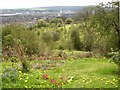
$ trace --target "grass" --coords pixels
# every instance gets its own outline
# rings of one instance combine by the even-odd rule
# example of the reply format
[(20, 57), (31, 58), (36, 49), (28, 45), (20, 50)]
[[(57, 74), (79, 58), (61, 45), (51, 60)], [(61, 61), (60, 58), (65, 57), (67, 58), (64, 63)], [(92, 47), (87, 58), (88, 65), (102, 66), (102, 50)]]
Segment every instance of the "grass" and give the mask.
[[(61, 60), (48, 60), (40, 61), (42, 60), (36, 61), (31, 61), (30, 64), (32, 65), (36, 65), (36, 63), (38, 63), (38, 67), (41, 63), (44, 65), (48, 65), (49, 67), (53, 67), (50, 65), (54, 65), (54, 67), (49, 69), (43, 70), (40, 65), (40, 68), (32, 68), (30, 72), (28, 73), (23, 73), (20, 71), (18, 71), (18, 76), (16, 81), (14, 82), (12, 82), (8, 80), (3, 82), (3, 87), (8, 88), (22, 88), (20, 87), (29, 88), (33, 87), (36, 88), (48, 88), (55, 87), (72, 88), (117, 88), (118, 86), (117, 65), (113, 63), (109, 63), (109, 60), (107, 59), (86, 58), (82, 59), (78, 59), (76, 60), (72, 59), (60, 61)], [(61, 84), (60, 86), (50, 82), (51, 79), (53, 79), (60, 83)], [(9, 66), (9, 68), (11, 64), (7, 62), (3, 62), (3, 64), (2, 64), (4, 67)], [(48, 75), (48, 79), (44, 79), (43, 80), (42, 75), (46, 74)]]

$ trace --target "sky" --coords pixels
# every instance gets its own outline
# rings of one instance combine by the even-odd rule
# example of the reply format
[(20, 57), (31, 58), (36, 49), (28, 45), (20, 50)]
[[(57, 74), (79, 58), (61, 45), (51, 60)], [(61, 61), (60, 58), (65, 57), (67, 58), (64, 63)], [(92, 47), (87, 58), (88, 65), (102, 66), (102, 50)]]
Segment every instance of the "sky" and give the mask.
[(10, 9), (21, 8), (25, 8), (38, 7), (53, 6), (82, 6), (93, 5), (97, 5), (98, 3), (105, 2), (105, 3), (113, 0), (0, 0), (0, 9)]

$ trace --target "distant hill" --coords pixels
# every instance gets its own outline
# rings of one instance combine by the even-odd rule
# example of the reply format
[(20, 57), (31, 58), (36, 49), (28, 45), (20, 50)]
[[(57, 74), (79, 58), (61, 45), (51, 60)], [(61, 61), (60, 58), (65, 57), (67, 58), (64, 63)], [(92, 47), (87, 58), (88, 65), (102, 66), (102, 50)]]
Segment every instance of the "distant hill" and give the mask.
[(31, 12), (35, 11), (36, 13), (36, 11), (39, 12), (56, 12), (65, 11), (69, 11), (74, 12), (82, 9), (86, 6), (51, 6), (49, 7), (39, 7), (29, 8), (25, 9), (27, 8), (15, 9), (2, 9), (2, 14), (11, 14), (18, 13)]

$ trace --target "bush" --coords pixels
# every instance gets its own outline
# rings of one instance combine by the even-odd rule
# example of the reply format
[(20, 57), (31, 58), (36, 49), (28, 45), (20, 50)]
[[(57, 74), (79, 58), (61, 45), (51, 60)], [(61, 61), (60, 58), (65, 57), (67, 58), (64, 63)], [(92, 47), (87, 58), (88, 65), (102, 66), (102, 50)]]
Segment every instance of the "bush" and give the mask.
[(67, 18), (65, 21), (66, 24), (70, 24), (73, 23), (73, 19), (71, 18)]
[(72, 30), (71, 31), (70, 38), (73, 45), (73, 48), (76, 50), (81, 50), (82, 48), (82, 44), (80, 40), (79, 33), (77, 28), (76, 28)]
[(37, 28), (46, 27), (47, 26), (47, 22), (41, 19), (40, 19), (37, 25), (39, 27)]
[(15, 25), (11, 24), (13, 25), (8, 25), (4, 27), (3, 28), (2, 32), (3, 36), (2, 38), (3, 44), (3, 48), (9, 47), (13, 48), (17, 45), (21, 44), (24, 48), (24, 52), (25, 51), (27, 55), (36, 54), (37, 54), (40, 49), (39, 44), (39, 38), (35, 32), (33, 31), (28, 30), (28, 29), (21, 25), (19, 25), (13, 24)]
[(62, 26), (63, 22), (61, 18), (53, 18), (48, 22), (51, 24), (57, 25), (58, 27)]
[(55, 31), (46, 31), (48, 32), (44, 32), (41, 37), (43, 37), (41, 38), (45, 41), (43, 42), (49, 43), (51, 41), (58, 41), (60, 38), (60, 33)]
[(112, 52), (108, 54), (110, 56), (108, 57), (112, 57), (111, 58), (114, 62), (116, 64), (119, 66), (120, 66), (120, 50), (116, 52)]

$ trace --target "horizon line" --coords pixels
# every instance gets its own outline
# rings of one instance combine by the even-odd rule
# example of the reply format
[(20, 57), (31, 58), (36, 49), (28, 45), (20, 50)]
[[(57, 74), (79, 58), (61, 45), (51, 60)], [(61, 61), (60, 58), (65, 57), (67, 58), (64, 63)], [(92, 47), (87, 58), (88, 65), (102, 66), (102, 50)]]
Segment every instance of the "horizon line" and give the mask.
[(66, 5), (62, 6), (63, 5), (59, 6), (46, 6), (34, 7), (25, 7), (21, 8), (23, 7), (17, 8), (0, 8), (0, 10), (3, 9), (28, 9), (37, 8), (41, 8), (54, 7), (81, 7), (94, 6), (98, 6), (96, 5)]

